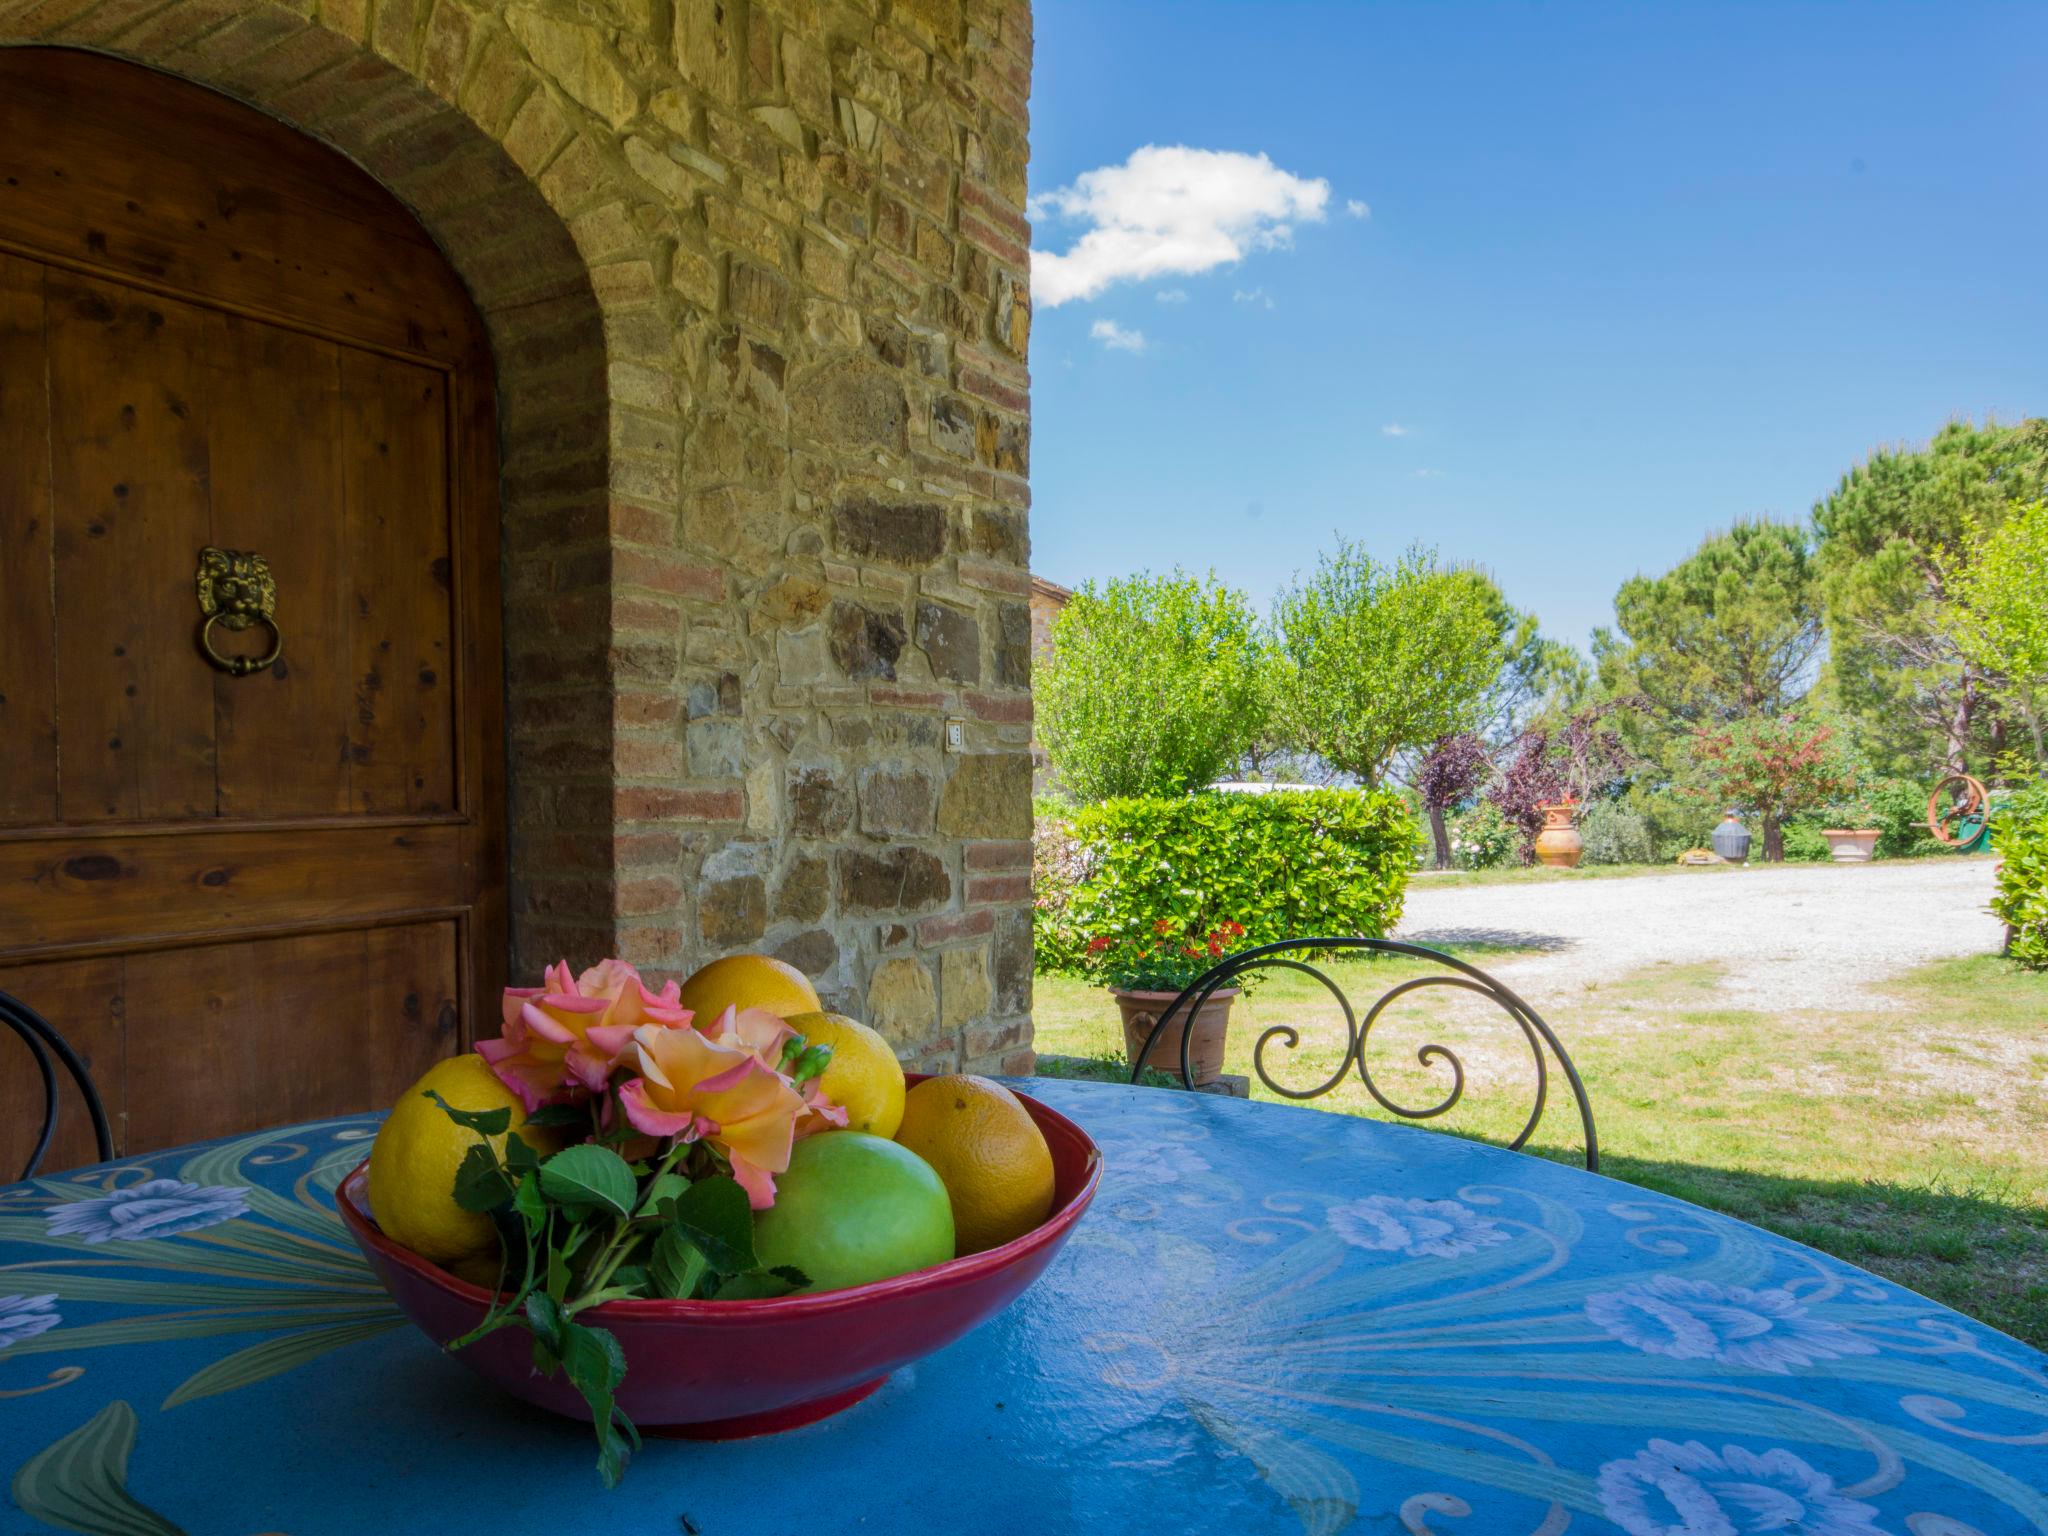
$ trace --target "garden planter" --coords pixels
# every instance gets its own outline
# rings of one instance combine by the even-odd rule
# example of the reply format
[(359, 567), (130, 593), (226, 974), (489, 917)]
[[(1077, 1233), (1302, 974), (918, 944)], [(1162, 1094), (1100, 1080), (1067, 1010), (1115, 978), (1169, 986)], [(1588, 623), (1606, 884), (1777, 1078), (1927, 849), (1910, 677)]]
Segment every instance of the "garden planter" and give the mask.
[(1725, 862), (1739, 865), (1745, 862), (1752, 843), (1752, 835), (1740, 822), (1736, 812), (1731, 810), (1714, 830), (1710, 840), (1714, 852)]
[[(1223, 1074), (1229, 1010), (1240, 992), (1230, 987), (1211, 994), (1196, 1011), (1190, 1056), (1193, 1080), (1197, 1087), (1214, 1081)], [(1112, 990), (1123, 1017), (1127, 1061), (1136, 1062), (1157, 1020), (1179, 997), (1177, 992)], [(1179, 1076), (1186, 1010), (1177, 1010), (1168, 1020), (1143, 1062), (1146, 1067)]]
[(1539, 861), (1547, 867), (1577, 868), (1583, 854), (1584, 839), (1573, 823), (1579, 807), (1575, 800), (1540, 805), (1536, 808), (1544, 814), (1545, 822), (1534, 843), (1534, 851)]
[(1881, 829), (1872, 828), (1855, 830), (1823, 829), (1822, 834), (1829, 846), (1833, 862), (1840, 864), (1857, 864), (1871, 861)]

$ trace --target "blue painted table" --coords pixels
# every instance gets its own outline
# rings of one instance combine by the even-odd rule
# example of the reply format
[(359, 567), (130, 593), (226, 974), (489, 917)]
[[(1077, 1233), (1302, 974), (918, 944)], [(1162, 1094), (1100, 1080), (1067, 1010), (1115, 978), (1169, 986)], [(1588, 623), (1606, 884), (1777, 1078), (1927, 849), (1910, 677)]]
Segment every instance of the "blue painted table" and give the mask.
[(1743, 1224), (1577, 1170), (1405, 1127), (1205, 1096), (1038, 1079), (1022, 1085), (1083, 1123), (1104, 1147), (1107, 1174), (1096, 1205), (1050, 1273), (1009, 1312), (838, 1418), (780, 1437), (723, 1446), (651, 1441), (613, 1495), (598, 1488), (587, 1431), (497, 1397), (393, 1314), (333, 1217), (329, 1190), (366, 1150), (375, 1118), (323, 1122), (0, 1188), (0, 1475), (12, 1478), (0, 1530), (225, 1536), (396, 1531), (774, 1536), (796, 1532), (1345, 1531), (1481, 1536), (1623, 1531), (1635, 1536), (2011, 1536), (2048, 1527), (2048, 1362), (2036, 1351), (1870, 1275)]

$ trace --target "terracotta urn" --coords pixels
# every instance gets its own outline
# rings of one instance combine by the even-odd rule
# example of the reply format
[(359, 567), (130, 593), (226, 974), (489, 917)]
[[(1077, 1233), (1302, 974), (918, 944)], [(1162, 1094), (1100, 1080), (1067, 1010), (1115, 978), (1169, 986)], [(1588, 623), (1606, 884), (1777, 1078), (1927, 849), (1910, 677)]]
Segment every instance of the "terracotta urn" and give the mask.
[(1568, 800), (1540, 805), (1536, 808), (1545, 815), (1544, 825), (1534, 842), (1534, 850), (1539, 861), (1546, 866), (1557, 868), (1576, 868), (1580, 862), (1584, 848), (1584, 840), (1574, 823), (1580, 804), (1575, 801)]
[(1827, 841), (1833, 862), (1840, 864), (1857, 864), (1870, 862), (1873, 858), (1875, 845), (1881, 833), (1881, 828), (1862, 829), (1823, 829), (1821, 834)]
[[(1210, 995), (1196, 1011), (1190, 1056), (1193, 1081), (1198, 1086), (1215, 1081), (1223, 1073), (1229, 1012), (1240, 991), (1226, 987)], [(1112, 990), (1122, 1015), (1128, 1061), (1136, 1062), (1160, 1016), (1181, 994), (1169, 991)], [(1179, 1077), (1185, 1009), (1170, 1016), (1144, 1060), (1144, 1066)]]

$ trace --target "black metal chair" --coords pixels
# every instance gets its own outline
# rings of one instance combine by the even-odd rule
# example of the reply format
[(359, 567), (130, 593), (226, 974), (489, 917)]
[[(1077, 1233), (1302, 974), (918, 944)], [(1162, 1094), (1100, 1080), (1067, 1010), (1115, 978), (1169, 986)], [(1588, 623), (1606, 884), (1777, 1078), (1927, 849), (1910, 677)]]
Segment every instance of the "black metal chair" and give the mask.
[(0, 991), (0, 1024), (11, 1029), (27, 1046), (41, 1074), (44, 1096), (44, 1118), (41, 1132), (19, 1177), (24, 1180), (34, 1177), (54, 1137), (59, 1117), (59, 1081), (56, 1069), (57, 1061), (68, 1071), (83, 1098), (92, 1122), (100, 1162), (115, 1156), (110, 1126), (102, 1101), (84, 1062), (49, 1022), (27, 1004)]
[[(1214, 993), (1253, 971), (1290, 970), (1310, 976), (1330, 992), (1342, 1010), (1349, 1045), (1334, 1072), (1323, 1082), (1302, 1090), (1275, 1081), (1265, 1066), (1267, 1046), (1277, 1038), (1290, 1050), (1300, 1047), (1302, 1033), (1290, 1024), (1275, 1024), (1262, 1031), (1253, 1050), (1253, 1068), (1266, 1087), (1291, 1100), (1311, 1100), (1336, 1088), (1354, 1064), (1365, 1088), (1382, 1108), (1407, 1120), (1428, 1120), (1444, 1114), (1458, 1104), (1465, 1091), (1465, 1067), (1456, 1053), (1439, 1043), (1424, 1044), (1416, 1053), (1421, 1064), (1447, 1063), (1453, 1077), (1443, 1100), (1425, 1108), (1408, 1107), (1389, 1097), (1374, 1081), (1365, 1056), (1371, 1031), (1389, 1005), (1408, 993), (1439, 986), (1471, 991), (1492, 1001), (1518, 1025), (1534, 1057), (1536, 1076), (1535, 1104), (1510, 1150), (1522, 1150), (1542, 1118), (1549, 1088), (1549, 1056), (1554, 1055), (1575, 1100), (1584, 1134), (1586, 1168), (1599, 1170), (1597, 1134), (1591, 1104), (1578, 1072), (1554, 1032), (1524, 1000), (1480, 970), (1448, 954), (1419, 945), (1364, 937), (1322, 937), (1288, 940), (1254, 948), (1225, 957), (1185, 989), (1157, 1018), (1132, 1069), (1131, 1082), (1137, 1083), (1162, 1032), (1176, 1020), (1192, 1019)], [(1424, 959), (1447, 968), (1449, 974), (1409, 977), (1390, 986), (1360, 1019), (1343, 988), (1310, 960), (1355, 950)], [(1192, 1049), (1194, 1030), (1182, 1029), (1179, 1069), (1183, 1087), (1193, 1088)]]

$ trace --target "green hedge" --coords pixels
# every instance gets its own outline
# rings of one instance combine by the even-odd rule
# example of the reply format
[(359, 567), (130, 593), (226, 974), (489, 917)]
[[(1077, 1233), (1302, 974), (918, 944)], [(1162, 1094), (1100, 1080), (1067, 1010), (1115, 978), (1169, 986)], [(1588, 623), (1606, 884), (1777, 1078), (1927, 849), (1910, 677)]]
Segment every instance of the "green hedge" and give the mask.
[(1087, 940), (1099, 935), (1136, 932), (1165, 917), (1202, 931), (1228, 919), (1245, 925), (1243, 947), (1313, 934), (1383, 936), (1399, 921), (1416, 838), (1411, 811), (1392, 791), (1320, 790), (1263, 794), (1205, 793), (1182, 797), (1138, 797), (1105, 801), (1076, 811), (1063, 827), (1041, 822), (1035, 868), (1034, 931), (1039, 969), (1063, 973), (1083, 970)]
[(2000, 858), (1991, 910), (2010, 927), (2009, 955), (2028, 969), (2048, 969), (2048, 815), (1999, 829), (1998, 850)]

